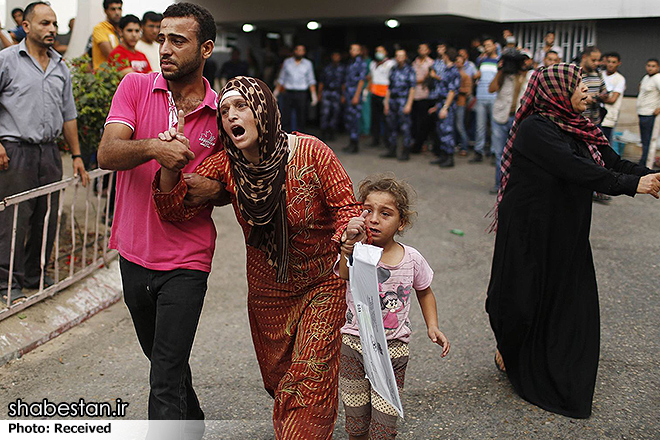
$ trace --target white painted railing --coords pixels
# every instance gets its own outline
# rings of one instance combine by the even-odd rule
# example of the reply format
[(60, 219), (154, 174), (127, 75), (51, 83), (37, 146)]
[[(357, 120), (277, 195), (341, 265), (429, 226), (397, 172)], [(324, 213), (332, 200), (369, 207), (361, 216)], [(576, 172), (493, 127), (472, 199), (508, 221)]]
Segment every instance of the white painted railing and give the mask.
[(555, 45), (561, 47), (563, 54), (562, 62), (569, 62), (588, 46), (595, 45), (597, 40), (596, 25), (595, 21), (578, 21), (574, 22), (554, 22), (532, 23), (523, 23), (515, 25), (514, 30), (518, 45), (529, 50), (534, 54), (536, 50), (544, 46), (546, 33), (550, 31), (555, 31)]
[[(106, 266), (109, 261), (117, 255), (116, 251), (107, 248), (111, 218), (111, 202), (110, 191), (113, 186), (113, 176), (112, 171), (97, 169), (89, 172), (90, 183), (86, 188), (81, 185), (79, 177), (73, 177), (7, 197), (0, 202), (0, 211), (12, 211), (13, 217), (7, 295), (7, 302), (0, 305), (0, 321), (26, 308), (35, 303), (52, 296), (101, 267)], [(45, 215), (40, 260), (41, 275), (38, 290), (16, 304), (11, 304), (10, 294), (12, 286), (19, 206), (20, 203), (42, 196), (47, 196), (47, 211)], [(62, 217), (65, 207), (65, 192), (68, 188), (73, 190), (73, 200), (68, 203), (66, 209), (70, 211), (71, 248), (68, 254), (69, 267), (66, 276), (60, 279), (60, 236)], [(57, 209), (57, 225), (53, 253), (53, 262), (49, 263), (49, 255), (46, 255), (46, 241), (51, 209)], [(79, 198), (81, 193), (84, 193), (84, 224), (82, 246), (76, 249), (76, 207), (82, 208), (82, 202)], [(54, 284), (44, 289), (44, 277), (49, 267), (52, 267)], [(102, 200), (103, 177), (109, 176), (107, 199)], [(52, 206), (53, 195), (59, 192), (59, 202), (57, 207)], [(91, 261), (88, 262), (88, 247), (93, 251)], [(94, 217), (90, 222), (90, 210), (95, 207)], [(87, 236), (93, 229), (94, 239), (90, 241)], [(81, 255), (80, 264), (76, 264), (78, 255)], [(96, 187), (96, 195), (92, 194)], [(98, 256), (100, 248), (102, 255)]]

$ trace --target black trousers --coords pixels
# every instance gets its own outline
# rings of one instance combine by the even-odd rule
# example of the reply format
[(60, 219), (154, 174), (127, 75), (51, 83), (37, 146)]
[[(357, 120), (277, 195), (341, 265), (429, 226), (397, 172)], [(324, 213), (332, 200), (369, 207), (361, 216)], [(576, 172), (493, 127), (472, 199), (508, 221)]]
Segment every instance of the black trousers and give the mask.
[[(47, 210), (47, 197), (52, 197), (46, 244), (46, 265), (52, 252), (57, 224), (57, 215), (59, 199), (59, 193), (55, 193), (51, 196), (44, 196), (22, 202), (18, 205), (17, 230), (12, 281), (12, 288), (21, 288), (39, 283), (41, 272), (40, 266), (44, 224)], [(0, 171), (0, 200), (18, 193), (61, 180), (62, 176), (62, 163), (60, 153), (56, 143), (37, 144), (3, 141), (2, 143), (10, 160), (8, 170)], [(13, 217), (15, 207), (0, 212), (0, 289), (7, 289), (10, 260)]]
[(610, 143), (611, 144), (612, 143), (612, 139), (613, 127), (608, 127), (600, 126), (601, 130)]
[(180, 269), (169, 271), (151, 270), (131, 262), (120, 256), (120, 265), (125, 302), (131, 314), (138, 339), (144, 353), (151, 362), (148, 414), (150, 420), (204, 420), (204, 415), (193, 387), (189, 359), (207, 288), (208, 273), (196, 270)]
[(371, 115), (372, 119), (371, 124), (371, 134), (372, 134), (374, 143), (380, 143), (381, 136), (385, 140), (386, 146), (389, 142), (389, 131), (385, 120), (384, 109), (384, 97), (377, 96), (372, 94), (371, 99)]
[(285, 132), (290, 133), (294, 131), (303, 131), (306, 123), (308, 108), (309, 95), (307, 90), (300, 91), (292, 90), (287, 90), (281, 95), (282, 111), (282, 127)]
[(412, 113), (413, 125), (413, 136), (415, 140), (411, 150), (414, 152), (419, 152), (423, 144), (430, 135), (434, 146), (434, 152), (439, 144), (439, 141), (436, 134), (435, 125), (436, 114), (430, 115), (428, 112), (431, 107), (435, 104), (434, 100), (428, 99), (419, 100), (413, 101)]

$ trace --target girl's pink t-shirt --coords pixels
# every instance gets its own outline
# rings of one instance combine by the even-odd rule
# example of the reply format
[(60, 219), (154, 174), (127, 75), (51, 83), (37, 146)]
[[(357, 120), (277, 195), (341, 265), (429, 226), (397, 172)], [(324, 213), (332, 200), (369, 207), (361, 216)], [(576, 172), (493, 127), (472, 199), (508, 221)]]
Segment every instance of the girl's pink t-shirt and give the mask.
[[(189, 269), (210, 272), (216, 237), (216, 231), (211, 216), (211, 207), (206, 208), (197, 216), (185, 222), (169, 222), (161, 220), (155, 210), (152, 194), (152, 185), (156, 171), (161, 167), (157, 161), (152, 160), (130, 170), (117, 172), (116, 203), (109, 246), (117, 250), (127, 260), (153, 270)], [(148, 74), (130, 73), (122, 80), (114, 96), (106, 124), (119, 123), (126, 125), (133, 130), (132, 139), (157, 138), (158, 134), (178, 125), (177, 111), (166, 81), (160, 73), (153, 72)], [(204, 100), (197, 109), (185, 116), (184, 134), (190, 141), (190, 148), (196, 156), (182, 171), (191, 174), (203, 160), (219, 150), (218, 133), (216, 114), (218, 96), (204, 79), (206, 90)]]
[[(433, 278), (433, 271), (425, 259), (416, 249), (402, 244), (404, 251), (404, 256), (399, 264), (391, 266), (379, 262), (377, 266), (379, 285), (379, 294), (384, 327), (387, 341), (397, 339), (405, 343), (409, 342), (412, 330), (409, 318), (412, 290), (424, 290), (430, 286)], [(341, 333), (359, 336), (359, 332), (354, 302), (349, 282), (347, 282), (347, 291), (346, 298), (347, 302), (346, 323), (341, 329)]]

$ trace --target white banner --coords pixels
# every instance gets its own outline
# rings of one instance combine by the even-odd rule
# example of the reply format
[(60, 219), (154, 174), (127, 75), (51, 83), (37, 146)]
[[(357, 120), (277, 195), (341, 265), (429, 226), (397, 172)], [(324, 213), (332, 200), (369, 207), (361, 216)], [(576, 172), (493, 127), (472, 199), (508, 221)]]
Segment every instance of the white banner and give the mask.
[(267, 438), (272, 437), (273, 428), (272, 419), (268, 418), (263, 420), (251, 419), (176, 421), (169, 420), (163, 421), (112, 419), (27, 419), (10, 418), (5, 420), (0, 420), (0, 439), (19, 440), (94, 440), (179, 440), (201, 439), (208, 440), (232, 438), (236, 433), (249, 432), (246, 436), (238, 436), (237, 439), (250, 438)]
[(63, 439), (71, 439), (84, 440), (88, 439), (125, 440), (141, 440), (145, 439), (149, 426), (149, 421), (137, 420), (0, 420), (0, 438), (5, 439), (30, 440)]
[(207, 421), (191, 420), (187, 421), (171, 420), (104, 420), (96, 419), (74, 420), (58, 420), (54, 419), (40, 420), (26, 420), (11, 419), (7, 420), (0, 420), (0, 439), (35, 440), (65, 439), (86, 440), (104, 439), (109, 440), (181, 440), (191, 438), (200, 438), (204, 432), (215, 431), (228, 422), (222, 421)]
[(377, 266), (382, 253), (382, 248), (356, 243), (353, 252), (353, 263), (349, 265), (349, 274), (351, 290), (355, 305), (363, 355), (364, 369), (373, 389), (385, 400), (396, 409), (401, 418), (403, 418), (403, 410), (388, 350), (380, 305), (377, 271)]

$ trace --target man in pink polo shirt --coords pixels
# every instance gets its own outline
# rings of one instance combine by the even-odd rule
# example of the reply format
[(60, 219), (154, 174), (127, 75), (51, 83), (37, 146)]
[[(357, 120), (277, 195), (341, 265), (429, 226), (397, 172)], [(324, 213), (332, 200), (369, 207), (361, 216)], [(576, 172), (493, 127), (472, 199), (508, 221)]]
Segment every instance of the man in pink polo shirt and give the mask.
[[(152, 202), (152, 181), (157, 170), (162, 166), (190, 173), (206, 158), (217, 151), (218, 132), (216, 119), (217, 95), (202, 76), (205, 61), (212, 54), (216, 33), (214, 18), (205, 8), (189, 3), (176, 3), (166, 9), (158, 38), (160, 45), (161, 73), (129, 74), (121, 82), (114, 97), (98, 152), (98, 163), (102, 168), (118, 170), (116, 204), (110, 246), (119, 251), (124, 297), (132, 318), (141, 347), (151, 363), (149, 407), (149, 419), (168, 420), (203, 420), (204, 415), (192, 386), (191, 371), (188, 362), (207, 286), (207, 279), (210, 271), (216, 235), (209, 208), (190, 221), (178, 223), (160, 221)], [(194, 175), (188, 179), (198, 200), (214, 199), (220, 191), (220, 184)], [(166, 142), (158, 139), (158, 134), (176, 126), (182, 129), (191, 147), (177, 140)], [(186, 434), (186, 438), (201, 438), (204, 422), (183, 424), (197, 429), (197, 435)]]

